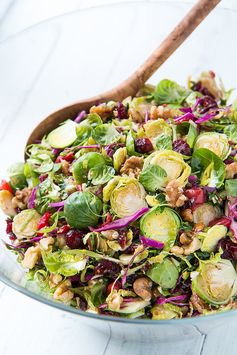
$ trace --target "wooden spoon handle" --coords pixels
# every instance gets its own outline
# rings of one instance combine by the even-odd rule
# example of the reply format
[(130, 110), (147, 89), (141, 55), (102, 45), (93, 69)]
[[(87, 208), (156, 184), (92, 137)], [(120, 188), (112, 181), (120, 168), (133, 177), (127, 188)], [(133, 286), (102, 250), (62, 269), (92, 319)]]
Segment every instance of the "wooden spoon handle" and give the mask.
[(199, 0), (191, 9), (181, 21), (154, 52), (149, 57), (130, 77), (115, 88), (106, 92), (100, 96), (100, 101), (113, 99), (118, 101), (123, 99), (128, 96), (134, 96), (151, 76), (170, 56), (185, 40), (207, 16), (211, 11), (221, 0)]

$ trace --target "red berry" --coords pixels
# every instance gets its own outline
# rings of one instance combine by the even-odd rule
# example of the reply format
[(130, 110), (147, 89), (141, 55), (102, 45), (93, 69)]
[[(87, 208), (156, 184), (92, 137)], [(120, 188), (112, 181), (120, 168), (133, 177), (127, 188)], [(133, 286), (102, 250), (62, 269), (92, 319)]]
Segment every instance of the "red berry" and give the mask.
[(12, 220), (8, 219), (6, 221), (7, 224), (6, 229), (6, 233), (8, 234), (12, 233), (12, 224), (13, 224)]
[(153, 150), (153, 146), (151, 142), (148, 138), (139, 138), (135, 140), (135, 150), (140, 153), (145, 154), (143, 153), (148, 153)]
[(69, 248), (74, 249), (81, 249), (79, 248), (83, 247), (83, 243), (82, 239), (83, 237), (83, 233), (79, 231), (73, 230), (72, 228), (66, 235), (66, 244)]
[(120, 282), (118, 281), (114, 282), (116, 283), (112, 282), (109, 284), (108, 283), (107, 290), (107, 294), (110, 294), (112, 289), (117, 291), (122, 288), (122, 286)]

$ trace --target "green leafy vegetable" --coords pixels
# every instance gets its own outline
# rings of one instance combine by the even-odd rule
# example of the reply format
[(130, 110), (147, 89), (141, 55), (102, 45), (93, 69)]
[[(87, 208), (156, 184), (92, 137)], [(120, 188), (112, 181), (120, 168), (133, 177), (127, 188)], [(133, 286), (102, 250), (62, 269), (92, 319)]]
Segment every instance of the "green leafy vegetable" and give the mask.
[(181, 105), (188, 95), (189, 95), (190, 91), (173, 81), (166, 79), (162, 79), (156, 87), (154, 95), (154, 97), (158, 104), (163, 104), (165, 103)]
[(197, 174), (201, 179), (201, 185), (205, 186), (216, 187), (218, 188), (222, 186), (225, 178), (225, 165), (221, 159), (217, 155), (211, 151), (205, 148), (201, 148), (196, 150), (193, 154), (191, 162), (192, 168)]
[(177, 268), (174, 264), (169, 258), (165, 258), (162, 263), (157, 263), (152, 265), (152, 267), (148, 270), (147, 274), (152, 280), (153, 281), (158, 284), (163, 288), (165, 289), (169, 289), (173, 288), (176, 284), (177, 280), (178, 280), (179, 272)]
[(115, 172), (114, 168), (106, 165), (99, 165), (89, 170), (88, 179), (92, 181), (90, 182), (94, 185), (101, 185), (106, 183), (114, 176)]
[(73, 175), (77, 183), (81, 183), (86, 182), (88, 178), (88, 174), (90, 170), (91, 169), (96, 167), (105, 165), (106, 163), (104, 158), (100, 153), (94, 152), (88, 152), (77, 159), (77, 160), (73, 165)]
[(22, 189), (27, 186), (27, 183), (26, 178), (24, 174), (24, 163), (19, 162), (19, 163), (12, 164), (8, 170), (8, 173), (12, 187), (16, 189)]
[(92, 136), (94, 140), (98, 143), (102, 145), (107, 145), (116, 142), (120, 139), (120, 135), (113, 124), (103, 124), (101, 125), (96, 127), (92, 133)]
[(172, 148), (172, 141), (171, 137), (165, 134), (161, 134), (161, 136), (160, 134), (156, 140), (156, 143), (155, 143), (157, 150), (168, 150), (166, 149), (171, 150)]
[(62, 250), (55, 252), (47, 252), (42, 251), (42, 256), (46, 269), (50, 272), (56, 274), (60, 274), (64, 276), (72, 276), (77, 274), (84, 269), (86, 265), (87, 259), (86, 257), (78, 254), (74, 254), (69, 251), (66, 252)]
[(156, 191), (164, 188), (167, 175), (166, 171), (159, 166), (157, 165), (148, 165), (141, 173), (139, 177), (139, 179), (140, 183), (144, 186), (147, 191), (152, 192), (156, 192)]
[(227, 193), (227, 196), (233, 197), (237, 197), (237, 179), (229, 179), (225, 181), (225, 189)]
[(184, 122), (176, 126), (176, 133), (181, 135), (186, 141), (190, 147), (191, 148), (193, 148), (195, 140), (198, 134), (195, 124), (193, 124), (188, 122)]
[(237, 124), (232, 124), (230, 125), (229, 125), (224, 128), (224, 132), (227, 136), (229, 140), (236, 144), (237, 144)]

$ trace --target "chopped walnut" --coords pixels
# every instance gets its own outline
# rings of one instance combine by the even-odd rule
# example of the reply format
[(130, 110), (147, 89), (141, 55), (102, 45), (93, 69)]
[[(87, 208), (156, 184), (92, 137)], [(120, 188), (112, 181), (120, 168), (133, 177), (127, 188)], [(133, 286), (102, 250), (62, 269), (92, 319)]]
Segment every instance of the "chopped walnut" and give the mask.
[(142, 157), (132, 156), (126, 160), (123, 166), (120, 171), (121, 173), (127, 175), (131, 177), (138, 177), (139, 174), (142, 169), (144, 161)]
[(114, 240), (118, 239), (119, 235), (119, 233), (115, 230), (110, 230), (106, 231), (103, 231), (101, 232), (102, 236), (111, 241)]
[(140, 112), (133, 108), (130, 108), (128, 109), (128, 113), (131, 117), (132, 116), (133, 121), (136, 122), (143, 122), (144, 120), (144, 115)]
[(53, 298), (57, 300), (59, 300), (65, 303), (69, 303), (73, 298), (74, 297), (74, 293), (69, 289), (71, 287), (71, 283), (70, 280), (65, 280), (57, 287), (53, 295)]
[(49, 250), (50, 246), (54, 244), (54, 240), (55, 241), (53, 237), (45, 237), (47, 238), (42, 238), (40, 241), (40, 247), (46, 251)]
[(190, 299), (191, 308), (198, 311), (201, 315), (202, 314), (204, 310), (210, 310), (211, 308), (208, 304), (203, 301), (196, 293), (193, 293)]
[(183, 206), (187, 198), (183, 193), (183, 190), (178, 180), (171, 180), (167, 185), (165, 190), (166, 196), (166, 200), (172, 208), (173, 207), (179, 207)]
[(179, 115), (181, 115), (180, 114), (179, 110), (164, 106), (152, 106), (150, 110), (150, 118), (153, 120), (160, 118), (166, 119), (173, 118)]
[(177, 246), (173, 246), (170, 251), (172, 251), (170, 252), (176, 255), (182, 255), (184, 253), (184, 249), (181, 247)]
[(61, 169), (63, 174), (67, 176), (68, 175), (70, 175), (70, 170), (69, 172), (70, 167), (70, 163), (68, 161), (64, 160), (62, 160), (61, 163)]
[(114, 292), (110, 293), (106, 300), (106, 301), (108, 305), (109, 310), (114, 311), (116, 312), (120, 310), (120, 307), (123, 301), (123, 299), (121, 295), (116, 291), (112, 291)]
[(152, 286), (152, 282), (149, 278), (145, 277), (139, 277), (141, 278), (136, 279), (133, 284), (133, 289), (136, 294), (143, 299), (147, 301), (150, 301), (152, 296), (152, 291), (151, 293)]
[(191, 243), (192, 239), (190, 236), (189, 236), (184, 232), (180, 235), (179, 240), (182, 245), (187, 245)]
[(182, 211), (180, 212), (182, 213), (180, 213), (183, 220), (187, 222), (193, 222), (193, 217), (192, 210), (190, 209), (186, 209)]
[(14, 208), (18, 208), (22, 209), (22, 210), (26, 208), (32, 191), (32, 189), (27, 187), (22, 190), (17, 190), (15, 194), (15, 197), (13, 197), (12, 202), (12, 204)]
[(62, 281), (63, 277), (59, 274), (50, 274), (49, 281), (49, 286), (51, 289), (55, 287)]
[(106, 104), (107, 103), (104, 103), (97, 106), (92, 106), (90, 109), (90, 113), (95, 113), (99, 115), (103, 121), (105, 121), (110, 117), (112, 116), (114, 107)]
[(233, 179), (234, 177), (237, 173), (237, 162), (232, 162), (234, 163), (228, 164), (226, 166), (226, 179)]
[(27, 249), (27, 250), (24, 255), (24, 258), (22, 262), (22, 266), (25, 268), (31, 269), (34, 268), (35, 264), (39, 261), (41, 257), (41, 252), (40, 247), (38, 244), (37, 246), (33, 246)]
[(189, 255), (193, 253), (199, 249), (200, 249), (202, 244), (200, 240), (196, 237), (194, 237), (192, 241), (187, 245), (185, 247), (185, 245), (183, 246), (184, 252), (185, 255)]

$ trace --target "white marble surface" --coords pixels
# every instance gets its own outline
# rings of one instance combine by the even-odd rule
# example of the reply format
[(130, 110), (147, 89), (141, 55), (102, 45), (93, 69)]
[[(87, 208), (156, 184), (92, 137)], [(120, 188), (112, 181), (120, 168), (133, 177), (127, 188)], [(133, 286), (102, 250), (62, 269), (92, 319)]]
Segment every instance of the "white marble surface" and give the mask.
[[(124, 353), (125, 351), (129, 354), (144, 354), (148, 352), (152, 354), (180, 354), (221, 355), (225, 354), (236, 355), (237, 351), (237, 338), (233, 337), (234, 323), (229, 322), (225, 329), (206, 337), (205, 334), (200, 334), (200, 341), (195, 349), (187, 348), (182, 342), (177, 346), (162, 344), (152, 349), (147, 345), (139, 345), (132, 343), (111, 342), (110, 333), (103, 335), (88, 327), (79, 319), (71, 318), (65, 313), (41, 304), (1, 284), (0, 285), (0, 355), (39, 355), (43, 354), (52, 355), (74, 354), (91, 355), (101, 355), (106, 354), (115, 355)], [(14, 34), (36, 23), (51, 17), (82, 8), (95, 6), (106, 3), (119, 2), (111, 0), (14, 0), (0, 0), (0, 42), (10, 37), (14, 37)], [(29, 131), (21, 126), (22, 132), (18, 134), (19, 126), (19, 120), (28, 119), (32, 113), (32, 106), (20, 96), (28, 90), (34, 90), (33, 101), (32, 105), (36, 103), (37, 92), (46, 103), (48, 97), (44, 95), (40, 81), (45, 74), (44, 65), (37, 62), (36, 58), (36, 72), (32, 74), (32, 83), (20, 77), (20, 73), (16, 73), (19, 77), (19, 93), (12, 98), (10, 92), (0, 92), (1, 115), (8, 114), (6, 102), (8, 98), (8, 105), (13, 104), (18, 108), (20, 118), (10, 125), (0, 118), (1, 127), (0, 132), (0, 147), (3, 153), (1, 160), (0, 175), (10, 161), (21, 156), (21, 150)], [(29, 124), (33, 126), (41, 117), (55, 108), (63, 101), (68, 102), (68, 97), (73, 98), (72, 94), (68, 92), (46, 104)], [(129, 72), (130, 68), (126, 69), (121, 52), (112, 57), (113, 68), (117, 68), (119, 72), (124, 69)], [(47, 46), (55, 45), (55, 28), (48, 29), (48, 38), (44, 46), (45, 52), (41, 54), (47, 59)], [(112, 73), (117, 81), (116, 73), (106, 68), (107, 81), (97, 85), (97, 89), (103, 88), (113, 83)], [(8, 140), (13, 140), (14, 144), (8, 153), (6, 150), (5, 132), (9, 132), (10, 128), (13, 133), (8, 135)], [(222, 5), (229, 7), (237, 7), (237, 0), (225, 0)], [(223, 336), (228, 339), (231, 346), (228, 350), (223, 346), (221, 340)], [(17, 62), (17, 58), (7, 58), (8, 66)], [(4, 57), (4, 48), (8, 48), (7, 42), (0, 53)], [(116, 62), (116, 55), (120, 55), (121, 62)], [(42, 70), (37, 71), (37, 64)], [(124, 36), (122, 28), (120, 35)], [(0, 76), (4, 78), (3, 70)], [(149, 52), (150, 48), (144, 48)], [(33, 85), (36, 81), (38, 85)], [(52, 43), (50, 38), (52, 34)], [(21, 106), (17, 106), (21, 102)]]

